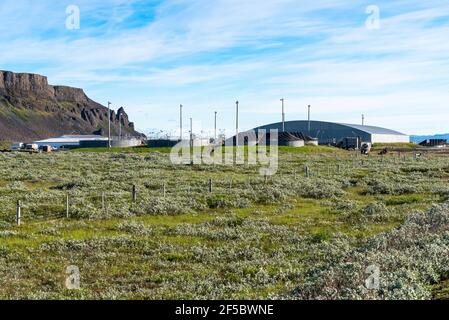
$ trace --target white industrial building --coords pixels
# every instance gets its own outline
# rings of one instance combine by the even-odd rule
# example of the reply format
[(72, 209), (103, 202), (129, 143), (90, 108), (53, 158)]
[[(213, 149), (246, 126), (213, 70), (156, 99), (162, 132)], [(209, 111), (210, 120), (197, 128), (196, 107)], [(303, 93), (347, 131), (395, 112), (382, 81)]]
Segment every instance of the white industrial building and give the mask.
[(93, 142), (102, 141), (108, 141), (109, 138), (98, 135), (63, 135), (63, 136), (32, 142), (40, 147), (46, 146), (50, 146), (56, 149), (65, 148), (76, 148), (80, 146), (80, 141), (89, 141)]

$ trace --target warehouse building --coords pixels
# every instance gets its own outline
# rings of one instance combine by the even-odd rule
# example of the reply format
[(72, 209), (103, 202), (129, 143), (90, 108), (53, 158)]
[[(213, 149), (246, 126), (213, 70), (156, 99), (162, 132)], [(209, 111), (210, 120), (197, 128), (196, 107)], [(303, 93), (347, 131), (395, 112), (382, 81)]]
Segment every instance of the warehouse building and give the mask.
[(80, 147), (80, 143), (83, 141), (94, 143), (92, 142), (102, 142), (107, 145), (108, 138), (98, 135), (64, 135), (59, 137), (42, 140), (33, 142), (35, 144), (40, 148), (44, 146), (50, 146), (55, 149), (61, 149), (59, 148), (67, 149), (76, 148)]
[(33, 142), (33, 144), (37, 144), (40, 149), (44, 146), (50, 146), (55, 149), (62, 149), (85, 148), (103, 148), (108, 147), (110, 142), (111, 147), (117, 147), (121, 148), (141, 146), (143, 140), (139, 137), (111, 137), (111, 141), (109, 142), (108, 138), (100, 135), (64, 135), (59, 137), (42, 140)]
[[(316, 138), (321, 145), (337, 145), (347, 138), (357, 138), (360, 142), (375, 143), (410, 143), (410, 136), (404, 134), (393, 130), (379, 127), (362, 125), (347, 124), (317, 121), (305, 121), (291, 121), (285, 122), (285, 132), (294, 133), (301, 133)], [(282, 133), (282, 122), (280, 122), (259, 127), (253, 130), (257, 131), (261, 129), (267, 130), (267, 132), (271, 129), (277, 129)]]

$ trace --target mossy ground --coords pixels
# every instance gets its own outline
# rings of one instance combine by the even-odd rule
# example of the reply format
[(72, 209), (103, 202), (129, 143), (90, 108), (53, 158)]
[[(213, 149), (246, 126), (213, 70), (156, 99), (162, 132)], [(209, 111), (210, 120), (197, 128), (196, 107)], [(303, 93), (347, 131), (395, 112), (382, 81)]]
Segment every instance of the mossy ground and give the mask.
[[(316, 253), (307, 249), (318, 243), (329, 242), (344, 236), (354, 248), (365, 239), (399, 226), (412, 211), (429, 209), (433, 204), (447, 201), (447, 158), (432, 155), (418, 161), (411, 156), (397, 155), (365, 157), (336, 149), (307, 147), (302, 149), (281, 148), (278, 174), (265, 181), (258, 173), (258, 168), (249, 166), (173, 166), (168, 160), (168, 149), (151, 150), (146, 148), (85, 150), (51, 154), (1, 154), (0, 207), (0, 298), (99, 299), (185, 299), (208, 298), (235, 299), (265, 298), (293, 290), (302, 277), (305, 258)], [(65, 270), (68, 265), (77, 265), (81, 272), (81, 290), (70, 291), (64, 288)], [(20, 227), (14, 225), (15, 205), (17, 200), (23, 200), (22, 223)], [(372, 203), (382, 203), (388, 211), (369, 216), (365, 208)], [(138, 203), (131, 204), (131, 187), (134, 183), (138, 188)], [(70, 194), (70, 218), (65, 218), (65, 197)], [(208, 193), (208, 178), (214, 181), (213, 194)], [(304, 176), (304, 164), (310, 167), (311, 177)], [(447, 287), (439, 290), (435, 297), (445, 296)], [(102, 208), (101, 193), (106, 194), (106, 208)]]

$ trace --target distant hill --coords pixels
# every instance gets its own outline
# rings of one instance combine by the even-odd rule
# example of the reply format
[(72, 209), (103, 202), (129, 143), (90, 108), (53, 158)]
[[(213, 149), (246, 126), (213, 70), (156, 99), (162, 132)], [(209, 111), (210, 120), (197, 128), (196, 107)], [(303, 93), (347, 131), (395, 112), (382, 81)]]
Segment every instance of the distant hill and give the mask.
[(411, 136), (411, 141), (417, 143), (419, 143), (425, 140), (430, 139), (445, 139), (449, 140), (449, 133), (445, 134), (429, 135), (417, 136), (419, 135), (413, 136)]
[[(67, 134), (98, 134), (107, 135), (108, 125), (108, 108), (88, 98), (82, 89), (63, 86), (55, 86), (49, 85), (46, 76), (24, 73), (16, 73), (5, 71), (0, 71), (0, 141), (29, 141)], [(111, 110), (111, 135), (119, 135), (119, 118), (122, 123), (122, 135), (144, 136), (135, 130), (133, 123), (129, 121), (128, 116), (122, 107), (116, 112)]]

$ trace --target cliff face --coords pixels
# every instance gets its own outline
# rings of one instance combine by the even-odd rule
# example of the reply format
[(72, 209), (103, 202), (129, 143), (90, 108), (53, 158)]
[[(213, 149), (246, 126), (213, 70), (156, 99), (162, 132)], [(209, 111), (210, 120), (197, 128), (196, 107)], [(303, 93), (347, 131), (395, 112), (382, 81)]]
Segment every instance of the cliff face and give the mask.
[[(108, 127), (108, 109), (87, 97), (82, 89), (63, 86), (55, 86), (49, 85), (46, 77), (40, 75), (0, 71), (0, 141), (28, 141), (68, 134), (90, 134), (97, 133), (106, 135)], [(111, 135), (119, 135), (119, 120), (122, 125), (122, 135), (144, 136), (135, 131), (133, 123), (129, 121), (128, 116), (122, 107), (117, 112), (111, 111)]]

